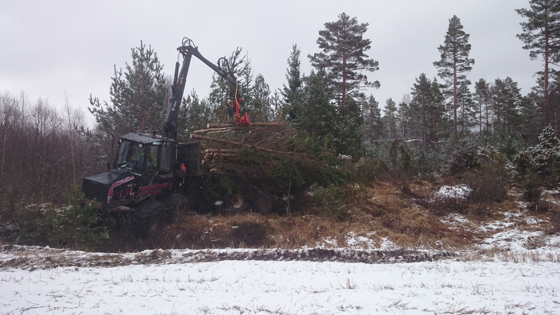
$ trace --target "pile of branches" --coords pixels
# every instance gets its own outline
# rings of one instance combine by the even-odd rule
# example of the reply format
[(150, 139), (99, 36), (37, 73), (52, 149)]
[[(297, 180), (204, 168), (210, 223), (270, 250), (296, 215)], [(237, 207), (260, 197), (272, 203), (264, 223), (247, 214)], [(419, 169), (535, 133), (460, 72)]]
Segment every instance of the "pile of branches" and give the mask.
[(215, 173), (226, 175), (238, 182), (259, 186), (271, 191), (280, 191), (288, 195), (304, 191), (312, 185), (326, 186), (330, 184), (339, 183), (348, 177), (350, 172), (341, 166), (341, 160), (337, 159), (333, 151), (324, 148), (312, 137), (303, 131), (298, 130), (285, 123), (253, 123), (249, 126), (238, 127), (230, 124), (208, 124), (207, 129), (197, 130), (191, 135), (191, 139), (201, 141), (202, 166), (208, 171)]

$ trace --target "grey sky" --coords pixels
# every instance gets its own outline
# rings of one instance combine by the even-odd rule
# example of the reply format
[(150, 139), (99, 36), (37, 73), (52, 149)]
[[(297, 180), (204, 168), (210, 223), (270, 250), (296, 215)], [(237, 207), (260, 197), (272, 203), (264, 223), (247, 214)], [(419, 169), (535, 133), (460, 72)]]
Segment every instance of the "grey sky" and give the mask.
[[(184, 36), (191, 38), (205, 57), (212, 61), (230, 54), (239, 46), (248, 54), (254, 74), (261, 73), (273, 91), (284, 84), (288, 58), (295, 43), (301, 50), (302, 73), (309, 73), (311, 69), (307, 55), (320, 51), (315, 41), (326, 22), (334, 22), (342, 12), (370, 24), (365, 36), (373, 41), (369, 56), (379, 62), (380, 70), (367, 75), (370, 80), (379, 80), (382, 88), (370, 91), (383, 106), (389, 97), (398, 102), (408, 93), (415, 79), (423, 72), (431, 79), (438, 74), (432, 63), (440, 58), (437, 47), (442, 44), (451, 16), (457, 15), (469, 36), (472, 49), (470, 56), (477, 61), (468, 77), (473, 83), (482, 77), (491, 83), (497, 78), (510, 77), (519, 84), (524, 95), (535, 85), (534, 72), (541, 70), (541, 61), (531, 61), (516, 35), (522, 31), (519, 23), (523, 20), (513, 9), (528, 7), (528, 0), (379, 0), (320, 1), (302, 0), (263, 1), (251, 0), (221, 1), (216, 0), (196, 1), (120, 1), (116, 0), (78, 1), (17, 1), (5, 0), (0, 2), (0, 92), (6, 91), (17, 94), (24, 90), (32, 102), (41, 97), (53, 105), (62, 107), (66, 94), (71, 105), (87, 112), (89, 94), (109, 102), (109, 87), (114, 65), (121, 67), (131, 62), (131, 48), (139, 46), (141, 40), (156, 51), (167, 75), (171, 77), (177, 56), (176, 50)], [(195, 89), (200, 96), (207, 97), (213, 71), (197, 60), (192, 61), (185, 94)]]

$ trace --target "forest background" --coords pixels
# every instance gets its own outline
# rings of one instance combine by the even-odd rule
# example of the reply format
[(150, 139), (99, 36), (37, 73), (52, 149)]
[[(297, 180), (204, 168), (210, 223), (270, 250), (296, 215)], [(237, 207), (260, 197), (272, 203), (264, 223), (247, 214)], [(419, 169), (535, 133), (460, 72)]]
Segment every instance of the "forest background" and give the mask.
[[(314, 69), (307, 75), (300, 73), (301, 53), (296, 44), (287, 58), (286, 81), (281, 89), (271, 90), (262, 74), (254, 74), (250, 61), (239, 48), (226, 57), (240, 84), (240, 93), (244, 99), (243, 110), (248, 112), (253, 121), (282, 121), (290, 124), (321, 145), (323, 149), (353, 162), (361, 175), (373, 180), (384, 178), (426, 178), (462, 174), (485, 174), (500, 182), (485, 183), (493, 187), (501, 187), (516, 182), (531, 193), (531, 187), (557, 184), (560, 173), (560, 147), (556, 136), (559, 127), (560, 81), (556, 66), (560, 59), (560, 1), (532, 0), (527, 8), (516, 11), (523, 19), (518, 36), (531, 58), (542, 61), (542, 70), (537, 73), (535, 85), (529, 93), (522, 95), (517, 83), (511, 77), (470, 79), (468, 74), (476, 64), (471, 56), (468, 30), (464, 30), (459, 17), (450, 17), (449, 26), (438, 49), (442, 57), (432, 63), (438, 71), (438, 77), (430, 78), (421, 72), (412, 84), (410, 92), (399, 99), (378, 100), (362, 92), (364, 87), (384, 84), (371, 79), (383, 64), (367, 55), (372, 42), (364, 37), (369, 24), (343, 13), (319, 31), (318, 52), (308, 56)], [(142, 42), (132, 50), (132, 61), (115, 70), (110, 88), (111, 98), (108, 102), (91, 96), (89, 111), (95, 116), (96, 126), (87, 129), (83, 113), (72, 108), (68, 101), (63, 112), (49, 105), (47, 100), (30, 101), (23, 92), (18, 95), (8, 91), (0, 95), (0, 209), (4, 217), (9, 216), (31, 204), (62, 204), (68, 201), (65, 194), (85, 176), (102, 171), (119, 135), (133, 131), (161, 131), (169, 97), (170, 77), (164, 74), (156, 53), (148, 44)], [(226, 86), (220, 77), (214, 76), (209, 96), (199, 96), (195, 90), (185, 95), (181, 110), (181, 139), (186, 141), (193, 130), (203, 128), (207, 123), (222, 121)], [(490, 199), (500, 200), (499, 192)], [(510, 176), (491, 176), (507, 172)]]

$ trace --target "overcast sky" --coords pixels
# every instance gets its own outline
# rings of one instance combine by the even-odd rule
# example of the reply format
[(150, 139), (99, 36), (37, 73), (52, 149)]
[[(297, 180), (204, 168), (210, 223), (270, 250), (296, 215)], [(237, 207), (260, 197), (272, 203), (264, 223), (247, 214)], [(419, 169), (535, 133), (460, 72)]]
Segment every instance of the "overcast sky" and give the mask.
[[(535, 82), (534, 72), (541, 70), (541, 61), (530, 61), (529, 52), (522, 49), (522, 42), (515, 36), (522, 31), (519, 23), (524, 20), (513, 10), (529, 6), (527, 0), (362, 0), (335, 1), (287, 0), (278, 1), (250, 0), (220, 1), (216, 0), (194, 1), (121, 1), (117, 0), (75, 1), (40, 1), (2, 0), (0, 4), (0, 91), (16, 94), (24, 91), (33, 102), (40, 97), (61, 108), (66, 96), (72, 106), (87, 112), (89, 94), (109, 102), (109, 89), (114, 66), (124, 67), (126, 62), (131, 63), (131, 48), (140, 46), (140, 40), (151, 46), (157, 53), (166, 75), (171, 76), (178, 56), (176, 50), (184, 36), (191, 38), (205, 57), (212, 61), (231, 54), (237, 47), (241, 47), (251, 61), (254, 74), (262, 74), (272, 90), (283, 87), (288, 61), (294, 43), (301, 49), (302, 72), (307, 74), (311, 71), (308, 55), (319, 51), (316, 41), (326, 22), (334, 22), (342, 12), (370, 26), (364, 36), (373, 42), (367, 55), (379, 62), (379, 70), (368, 74), (368, 79), (381, 81), (381, 89), (368, 91), (383, 105), (389, 97), (398, 102), (408, 93), (417, 77), (423, 72), (431, 79), (438, 74), (432, 62), (439, 60), (438, 46), (442, 44), (452, 15), (459, 17), (472, 45), (470, 57), (476, 61), (468, 77), (473, 83), (481, 78), (491, 82), (498, 78), (510, 77), (520, 85), (522, 94), (528, 93)], [(207, 97), (212, 77), (212, 69), (193, 58), (187, 81), (186, 93), (195, 89), (200, 96)]]

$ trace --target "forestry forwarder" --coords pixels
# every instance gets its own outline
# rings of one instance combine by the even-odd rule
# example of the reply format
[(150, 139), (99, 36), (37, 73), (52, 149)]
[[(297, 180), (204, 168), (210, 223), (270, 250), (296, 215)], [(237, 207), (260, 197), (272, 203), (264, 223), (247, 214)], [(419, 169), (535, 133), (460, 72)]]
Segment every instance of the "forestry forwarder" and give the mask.
[[(182, 100), (191, 58), (195, 56), (228, 81), (231, 101), (228, 102), (229, 121), (240, 126), (249, 125), (249, 119), (246, 113), (242, 117), (239, 111), (242, 99), (237, 96), (237, 82), (234, 76), (203, 57), (190, 39), (184, 38), (181, 46), (177, 49), (183, 57), (183, 63), (179, 72), (180, 63), (176, 63), (168, 114), (164, 127), (165, 137), (154, 134), (129, 133), (119, 138), (119, 147), (114, 166), (110, 171), (84, 178), (82, 188), (85, 198), (84, 202), (93, 202), (107, 216), (115, 219), (119, 222), (125, 218), (132, 217), (137, 231), (143, 237), (151, 236), (160, 229), (163, 223), (172, 221), (177, 208), (186, 204), (184, 187), (192, 176), (202, 175), (200, 164), (200, 142), (179, 143), (177, 139), (178, 131), (178, 114)], [(227, 60), (222, 57), (217, 63), (227, 66)]]

